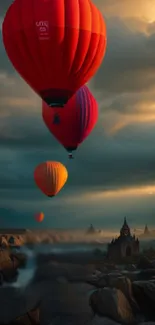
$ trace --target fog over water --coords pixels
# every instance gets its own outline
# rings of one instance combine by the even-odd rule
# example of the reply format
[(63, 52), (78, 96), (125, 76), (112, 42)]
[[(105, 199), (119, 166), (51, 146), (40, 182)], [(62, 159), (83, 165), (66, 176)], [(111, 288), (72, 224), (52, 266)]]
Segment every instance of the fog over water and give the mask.
[[(37, 267), (36, 262), (36, 258), (39, 254), (44, 255), (53, 254), (56, 256), (68, 256), (72, 253), (79, 254), (79, 253), (88, 255), (92, 253), (98, 248), (99, 249), (104, 253), (106, 252), (107, 247), (107, 243), (102, 244), (92, 243), (94, 244), (86, 243), (59, 243), (57, 244), (38, 244), (34, 245), (32, 249), (30, 249), (25, 246), (24, 246), (20, 248), (20, 252), (26, 255), (27, 257), (27, 262), (25, 268), (21, 269), (19, 269), (19, 274), (16, 282), (15, 282), (10, 286), (21, 288), (25, 288), (30, 282), (33, 278), (35, 274)], [(141, 252), (146, 246), (146, 248), (153, 247), (155, 248), (155, 241), (152, 241), (146, 240), (144, 241), (140, 241), (140, 248)]]

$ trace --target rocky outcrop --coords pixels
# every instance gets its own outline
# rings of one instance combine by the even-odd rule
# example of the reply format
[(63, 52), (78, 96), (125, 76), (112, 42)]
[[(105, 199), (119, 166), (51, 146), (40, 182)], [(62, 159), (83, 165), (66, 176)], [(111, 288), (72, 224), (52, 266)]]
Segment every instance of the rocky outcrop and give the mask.
[(18, 273), (18, 268), (25, 267), (26, 263), (26, 256), (22, 255), (24, 254), (13, 253), (9, 250), (8, 249), (6, 250), (0, 251), (0, 285), (3, 285), (4, 282), (13, 282), (17, 279)]
[[(44, 263), (37, 261), (37, 269), (31, 282), (25, 289), (19, 289), (12, 287), (6, 287), (6, 284), (0, 287), (0, 324), (41, 325), (138, 325), (155, 325), (155, 313), (154, 309), (155, 303), (155, 278), (154, 280), (155, 269), (152, 268), (140, 270), (135, 268), (126, 270), (118, 266), (110, 267), (102, 265), (101, 271), (96, 270), (95, 265), (90, 264), (86, 265), (82, 265), (69, 263), (63, 263), (51, 261), (48, 256), (44, 259)], [(9, 268), (17, 271), (19, 267), (24, 267), (26, 259), (24, 255), (17, 254), (3, 256), (1, 265), (2, 269), (2, 278), (5, 269)]]
[(17, 268), (15, 268), (13, 264), (9, 253), (7, 252), (9, 251), (1, 251), (0, 254), (0, 284), (1, 286), (4, 282), (8, 282), (15, 281), (16, 277), (17, 279), (18, 273)]
[(23, 317), (29, 317), (27, 313), (28, 313), (33, 310), (32, 314), (34, 315), (34, 309), (39, 308), (39, 295), (35, 295), (35, 297), (34, 298), (34, 294), (31, 290), (31, 294), (30, 292), (8, 287), (3, 287), (1, 288), (0, 289), (0, 324), (8, 324), (12, 322), (19, 321), (19, 319), (24, 316), (23, 315), (27, 314), (27, 315)]
[(18, 252), (20, 253), (11, 252), (10, 254), (10, 258), (13, 264), (13, 267), (17, 269), (18, 268), (25, 268), (27, 260), (27, 256), (25, 254)]
[(37, 307), (29, 311), (28, 311), (23, 315), (18, 317), (9, 323), (9, 325), (40, 325), (40, 310), (38, 305)]
[(117, 289), (105, 288), (94, 292), (91, 296), (90, 299), (90, 304), (95, 314), (96, 314), (109, 317), (115, 321), (124, 324), (130, 324), (130, 325), (135, 323), (135, 320), (132, 309), (127, 299), (121, 290)]
[(134, 296), (139, 306), (139, 307), (146, 319), (155, 321), (155, 282), (151, 281), (137, 281), (132, 284)]
[(141, 256), (141, 257), (138, 262), (137, 267), (137, 269), (143, 270), (150, 269), (154, 268), (154, 266), (152, 262), (145, 256)]
[(123, 324), (137, 324), (139, 320), (155, 321), (155, 313), (154, 309), (155, 303), (155, 280), (143, 281), (137, 281), (131, 282), (131, 280), (127, 278), (123, 277), (118, 277), (113, 284), (114, 288), (109, 288), (105, 287), (100, 289), (97, 288), (95, 292), (91, 294), (90, 300), (90, 304), (94, 313), (100, 315), (109, 317), (114, 320)]

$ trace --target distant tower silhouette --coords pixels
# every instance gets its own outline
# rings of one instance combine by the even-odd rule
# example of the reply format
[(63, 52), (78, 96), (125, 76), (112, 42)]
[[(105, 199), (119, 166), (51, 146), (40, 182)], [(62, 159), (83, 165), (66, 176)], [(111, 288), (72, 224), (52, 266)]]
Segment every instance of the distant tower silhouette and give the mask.
[(150, 233), (150, 232), (146, 223), (144, 230), (144, 234), (147, 235)]
[(95, 229), (91, 223), (90, 226), (87, 231), (87, 234), (95, 234)]

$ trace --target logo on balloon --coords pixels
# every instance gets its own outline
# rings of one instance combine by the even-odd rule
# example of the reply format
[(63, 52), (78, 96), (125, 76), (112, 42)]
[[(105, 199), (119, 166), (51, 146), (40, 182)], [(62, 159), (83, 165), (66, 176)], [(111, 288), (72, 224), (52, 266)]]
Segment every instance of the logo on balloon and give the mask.
[(49, 29), (49, 22), (47, 21), (37, 21), (36, 24), (37, 29), (38, 33), (38, 36), (40, 40), (48, 40), (50, 38)]

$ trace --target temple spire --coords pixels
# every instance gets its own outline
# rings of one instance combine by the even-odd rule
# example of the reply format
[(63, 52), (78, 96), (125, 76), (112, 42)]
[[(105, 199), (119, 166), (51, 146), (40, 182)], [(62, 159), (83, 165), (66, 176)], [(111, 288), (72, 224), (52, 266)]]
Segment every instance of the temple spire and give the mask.
[(124, 217), (124, 225), (127, 225), (126, 217)]
[(124, 222), (122, 227), (120, 231), (120, 236), (122, 237), (126, 236), (130, 236), (131, 235), (129, 225), (128, 227), (127, 221), (125, 216), (124, 218)]

